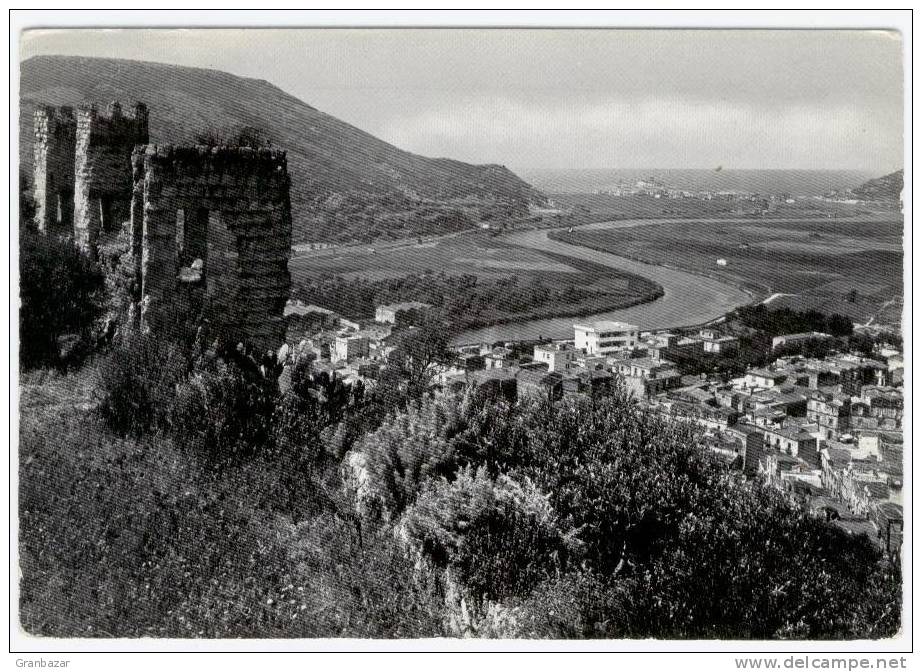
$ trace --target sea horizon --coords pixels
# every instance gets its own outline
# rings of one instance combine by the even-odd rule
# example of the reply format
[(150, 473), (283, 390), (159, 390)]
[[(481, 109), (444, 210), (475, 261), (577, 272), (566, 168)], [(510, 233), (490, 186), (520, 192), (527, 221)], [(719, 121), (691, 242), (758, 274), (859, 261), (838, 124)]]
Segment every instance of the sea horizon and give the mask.
[(799, 197), (821, 196), (833, 190), (841, 191), (854, 188), (873, 178), (887, 174), (868, 170), (806, 169), (723, 169), (653, 168), (541, 168), (518, 172), (522, 177), (536, 188), (546, 193), (594, 193), (615, 188), (620, 184), (630, 184), (642, 179), (653, 178), (672, 188), (694, 191), (736, 191), (752, 193), (786, 193)]

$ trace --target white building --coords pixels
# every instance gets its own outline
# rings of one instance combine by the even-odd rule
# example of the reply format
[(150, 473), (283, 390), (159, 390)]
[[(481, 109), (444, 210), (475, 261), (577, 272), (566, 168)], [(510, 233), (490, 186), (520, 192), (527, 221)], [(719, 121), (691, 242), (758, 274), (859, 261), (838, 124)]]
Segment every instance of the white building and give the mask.
[(418, 321), (422, 318), (426, 311), (432, 308), (430, 304), (414, 301), (400, 303), (383, 305), (377, 306), (375, 320), (382, 323), (397, 324), (400, 322), (409, 322)]
[(367, 357), (369, 353), (369, 338), (365, 335), (359, 335), (352, 334), (337, 336), (333, 344), (331, 355), (331, 361), (350, 361), (354, 359)]
[(589, 355), (603, 355), (627, 349), (632, 349), (637, 346), (639, 339), (639, 328), (635, 325), (614, 321), (599, 321), (588, 325), (574, 325), (575, 338), (573, 343), (577, 349), (584, 349)]
[(786, 345), (801, 343), (813, 340), (828, 340), (834, 338), (828, 334), (813, 331), (804, 333), (789, 334), (773, 337), (772, 342), (772, 346), (773, 350)]
[(745, 386), (749, 388), (772, 388), (781, 386), (787, 379), (787, 374), (780, 371), (773, 371), (762, 368), (755, 368), (747, 371), (745, 378)]
[(720, 333), (712, 329), (700, 329), (698, 340), (702, 342), (704, 352), (709, 353), (720, 354), (735, 350), (739, 348), (739, 342), (737, 338), (730, 336), (721, 336)]
[(548, 364), (548, 372), (560, 372), (565, 371), (573, 364), (577, 357), (578, 352), (572, 345), (565, 343), (551, 343), (549, 344), (539, 344), (534, 347), (533, 358), (534, 362), (542, 362)]

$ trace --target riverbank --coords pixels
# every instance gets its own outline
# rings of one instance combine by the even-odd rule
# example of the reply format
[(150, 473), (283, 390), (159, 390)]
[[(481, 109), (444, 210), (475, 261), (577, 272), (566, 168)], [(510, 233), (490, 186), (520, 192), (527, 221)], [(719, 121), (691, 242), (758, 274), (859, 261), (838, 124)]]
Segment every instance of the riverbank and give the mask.
[[(374, 318), (376, 306), (415, 300), (433, 307), (432, 316), (448, 325), (452, 333), (524, 321), (568, 317), (621, 309), (656, 300), (664, 294), (663, 286), (640, 275), (614, 270), (606, 265), (553, 253), (538, 253), (485, 238), (479, 247), (467, 246), (461, 249), (456, 242), (449, 248), (414, 250), (412, 259), (406, 250), (396, 259), (386, 254), (362, 258), (355, 256), (340, 260), (326, 260), (339, 268), (316, 258), (307, 274), (296, 276), (291, 296), (305, 303), (321, 305), (345, 317), (358, 320)], [(339, 270), (334, 274), (321, 272), (326, 268)], [(415, 266), (426, 264), (426, 269), (416, 270)]]
[[(550, 238), (549, 233), (566, 229), (516, 231), (503, 236), (503, 242), (537, 251), (558, 255), (571, 261), (581, 261), (604, 265), (613, 271), (641, 276), (663, 287), (663, 295), (652, 301), (612, 310), (574, 314), (555, 318), (521, 321), (480, 329), (467, 330), (451, 339), (454, 345), (488, 342), (572, 338), (573, 316), (587, 321), (608, 320), (624, 321), (637, 325), (643, 330), (678, 328), (692, 324), (703, 324), (719, 318), (737, 307), (753, 302), (752, 294), (718, 279), (701, 276), (674, 268), (643, 263), (614, 254), (558, 241)], [(610, 225), (622, 228), (630, 226), (631, 222), (619, 221)], [(605, 228), (601, 223), (586, 225), (586, 227)], [(648, 220), (641, 220), (643, 226), (652, 225)]]
[[(690, 267), (681, 267), (673, 264), (654, 261), (648, 258), (630, 254), (622, 254), (624, 258), (646, 265), (668, 268), (705, 278), (726, 282), (733, 285), (750, 296), (752, 303), (761, 302), (772, 294), (770, 286), (752, 282), (739, 282), (731, 276), (713, 272), (706, 272)], [(566, 230), (556, 229), (548, 232), (548, 237), (552, 240), (571, 245), (584, 247), (594, 250), (607, 253), (612, 251), (604, 245), (587, 241), (573, 242), (567, 238), (571, 234)], [(784, 297), (787, 294), (779, 294)]]

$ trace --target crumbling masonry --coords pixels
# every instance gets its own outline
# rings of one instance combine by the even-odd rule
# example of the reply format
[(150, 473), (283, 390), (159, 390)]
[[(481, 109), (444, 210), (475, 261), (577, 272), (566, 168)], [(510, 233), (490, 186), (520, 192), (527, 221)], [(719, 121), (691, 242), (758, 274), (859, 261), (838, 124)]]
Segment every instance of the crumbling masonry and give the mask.
[(36, 224), (39, 231), (54, 233), (73, 232), (75, 242), (90, 255), (94, 255), (100, 231), (115, 231), (128, 217), (128, 207), (131, 197), (131, 155), (135, 145), (148, 143), (148, 111), (142, 103), (136, 104), (129, 116), (123, 115), (119, 102), (109, 104), (106, 116), (98, 113), (96, 106), (80, 107), (75, 117), (72, 107), (41, 107), (34, 114), (34, 192), (36, 204)]
[(34, 114), (34, 168), (33, 183), (35, 199), (35, 219), (38, 230), (45, 233), (59, 233), (71, 231), (73, 226), (73, 201), (76, 134), (76, 120), (72, 107), (57, 108), (46, 106), (38, 109)]
[(292, 231), (286, 153), (270, 149), (151, 146), (138, 146), (133, 156), (134, 186), (131, 214), (132, 250), (140, 265), (142, 304), (141, 320), (144, 325), (155, 330), (170, 320), (176, 306), (200, 299), (207, 319), (226, 337), (246, 341), (262, 349), (276, 349), (285, 338), (284, 308), (290, 293), (289, 257)]
[(135, 104), (132, 116), (124, 116), (119, 102), (109, 104), (107, 116), (99, 114), (95, 106), (78, 109), (75, 161), (74, 208), (74, 238), (77, 245), (94, 256), (100, 233), (117, 231), (129, 215), (129, 206), (132, 197), (131, 158), (134, 146), (148, 143), (148, 110), (142, 103)]
[(168, 327), (189, 305), (200, 309), (215, 332), (225, 338), (245, 341), (261, 349), (275, 349), (285, 338), (283, 311), (291, 289), (288, 268), (292, 229), (286, 154), (277, 150), (230, 147), (179, 147), (148, 145), (148, 110), (138, 102), (126, 116), (117, 102), (110, 104), (104, 116), (94, 106), (78, 109), (44, 107), (35, 112), (34, 183), (37, 228), (44, 233), (73, 233), (74, 242), (94, 257), (102, 235), (119, 231), (125, 222), (129, 222), (141, 327), (156, 330)]

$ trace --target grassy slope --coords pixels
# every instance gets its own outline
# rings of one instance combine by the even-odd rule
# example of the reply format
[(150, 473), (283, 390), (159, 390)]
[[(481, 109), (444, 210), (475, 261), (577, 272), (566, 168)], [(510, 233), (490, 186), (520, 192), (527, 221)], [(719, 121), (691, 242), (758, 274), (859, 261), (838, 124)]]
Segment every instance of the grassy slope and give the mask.
[(26, 372), (21, 379), (19, 477), (20, 625), (29, 633), (46, 636), (103, 637), (396, 637), (441, 635), (440, 604), (427, 586), (409, 582), (413, 566), (396, 549), (392, 538), (360, 537), (350, 519), (333, 509), (298, 514), (275, 510), (279, 477), (271, 465), (257, 463), (219, 475), (205, 473), (173, 440), (154, 436), (139, 441), (114, 436), (90, 408), (95, 371), (91, 365), (68, 375), (45, 371)]

